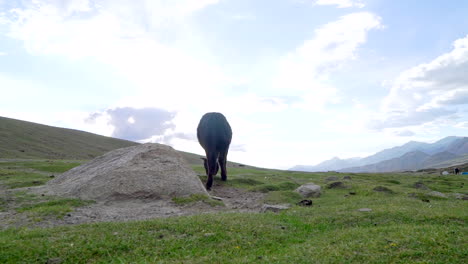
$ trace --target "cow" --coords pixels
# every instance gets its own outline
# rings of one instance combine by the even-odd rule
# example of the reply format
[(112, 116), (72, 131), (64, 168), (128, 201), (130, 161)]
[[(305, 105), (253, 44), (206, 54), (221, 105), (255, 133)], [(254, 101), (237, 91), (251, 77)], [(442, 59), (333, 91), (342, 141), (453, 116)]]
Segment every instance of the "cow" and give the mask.
[(203, 115), (197, 128), (197, 137), (200, 144), (206, 152), (206, 159), (204, 159), (204, 165), (208, 178), (206, 184), (206, 189), (210, 191), (213, 183), (213, 177), (217, 174), (219, 167), (221, 170), (221, 177), (222, 181), (227, 181), (227, 171), (226, 166), (227, 160), (227, 156), (232, 137), (232, 131), (230, 126), (224, 115), (220, 113), (212, 112)]

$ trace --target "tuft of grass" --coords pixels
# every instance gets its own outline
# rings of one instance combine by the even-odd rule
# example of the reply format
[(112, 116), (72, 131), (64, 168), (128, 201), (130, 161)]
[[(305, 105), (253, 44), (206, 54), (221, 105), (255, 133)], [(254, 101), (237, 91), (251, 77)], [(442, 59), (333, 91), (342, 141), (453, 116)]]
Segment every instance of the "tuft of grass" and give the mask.
[(375, 186), (377, 187), (373, 188), (373, 192), (374, 191), (383, 193), (392, 194), (396, 193), (392, 190), (384, 186)]
[(199, 202), (199, 201), (207, 204), (211, 206), (224, 206), (224, 203), (221, 201), (215, 200), (206, 195), (202, 194), (192, 194), (192, 195), (185, 197), (176, 197), (172, 198), (172, 201), (177, 204), (180, 205), (191, 204), (189, 203)]
[(397, 184), (401, 184), (401, 182), (397, 180), (392, 180), (394, 179), (390, 180), (385, 181), (388, 183)]
[(266, 193), (274, 191), (286, 191), (293, 190), (300, 186), (299, 184), (292, 182), (279, 182), (281, 183), (273, 184), (263, 184), (250, 188), (251, 191), (260, 192)]
[(268, 192), (267, 196), (264, 198), (264, 202), (268, 204), (279, 204), (286, 203), (295, 204), (299, 202), (304, 199), (299, 193), (292, 191), (270, 191), (272, 192)]
[(242, 187), (249, 186), (254, 186), (264, 184), (264, 182), (255, 179), (247, 178), (235, 178), (233, 179), (228, 181), (229, 185), (236, 187), (237, 187), (244, 186)]

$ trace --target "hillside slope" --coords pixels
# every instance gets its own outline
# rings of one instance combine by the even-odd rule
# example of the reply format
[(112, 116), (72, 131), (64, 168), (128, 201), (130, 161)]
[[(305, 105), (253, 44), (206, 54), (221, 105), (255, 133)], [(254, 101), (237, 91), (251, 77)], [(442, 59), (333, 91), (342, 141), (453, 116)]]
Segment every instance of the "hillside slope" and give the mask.
[[(82, 160), (89, 160), (115, 149), (137, 145), (138, 143), (99, 135), (81, 131), (50, 126), (24, 121), (8, 118), (0, 117), (0, 159), (59, 159)], [(201, 159), (203, 156), (182, 151), (178, 151), (190, 165), (202, 165), (203, 163)], [(228, 161), (228, 167), (254, 167)]]
[(75, 130), (55, 127), (29, 122), (4, 117), (0, 117), (0, 158), (40, 159), (90, 159), (103, 154), (111, 150), (135, 145), (139, 143), (102, 136), (86, 132)]

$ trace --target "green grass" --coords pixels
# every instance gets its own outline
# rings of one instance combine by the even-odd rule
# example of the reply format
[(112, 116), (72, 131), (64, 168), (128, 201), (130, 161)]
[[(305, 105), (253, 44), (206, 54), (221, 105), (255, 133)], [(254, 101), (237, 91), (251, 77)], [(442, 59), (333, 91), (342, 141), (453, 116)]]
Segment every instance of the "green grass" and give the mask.
[[(61, 218), (67, 213), (73, 211), (75, 207), (80, 207), (92, 203), (89, 201), (85, 201), (77, 199), (62, 198), (50, 196), (41, 196), (29, 193), (25, 191), (14, 191), (10, 194), (6, 194), (0, 197), (0, 211), (14, 210), (18, 213), (22, 213), (28, 218), (36, 222), (42, 221), (46, 219), (55, 218)], [(65, 161), (43, 160), (28, 160), (30, 161), (6, 162), (0, 162), (0, 187), (8, 189), (12, 189), (24, 187), (39, 186), (44, 184), (48, 181), (52, 179), (51, 174), (64, 172), (79, 165), (81, 161)]]
[(69, 199), (56, 199), (49, 201), (41, 202), (33, 204), (25, 205), (16, 209), (16, 211), (21, 213), (26, 212), (29, 217), (36, 219), (36, 221), (41, 221), (45, 217), (54, 217), (60, 219), (64, 217), (68, 213), (73, 211), (74, 207), (78, 207), (87, 205), (93, 202), (87, 201), (77, 199), (73, 199), (67, 198)]
[[(428, 191), (413, 188), (414, 183), (420, 181), (433, 190), (449, 193), (466, 193), (467, 178), (453, 175), (445, 176), (403, 173), (393, 174), (349, 174), (353, 180), (346, 181), (347, 189), (326, 189), (326, 178), (334, 174), (341, 179), (344, 174), (328, 173), (310, 173), (236, 168), (229, 170), (228, 181), (223, 183), (216, 175), (216, 183), (249, 190), (259, 188), (266, 191), (265, 202), (294, 204), (303, 199), (292, 191), (299, 184), (313, 182), (322, 186), (322, 197), (313, 199), (313, 207), (294, 207), (280, 213), (219, 213), (118, 223), (103, 223), (47, 228), (11, 228), (0, 231), (0, 263), (45, 263), (48, 259), (58, 258), (64, 263), (466, 263), (468, 259), (468, 202), (451, 197), (445, 198), (426, 197)], [(23, 213), (40, 211), (42, 206), (50, 207), (61, 206), (66, 202), (56, 204), (37, 200), (42, 198), (28, 196), (27, 193), (20, 193), (15, 199), (23, 199)], [(188, 197), (176, 201), (185, 204), (206, 199), (201, 197)], [(377, 185), (391, 189), (394, 193), (387, 193), (372, 191)], [(371, 208), (372, 212), (359, 212), (359, 208)], [(204, 173), (202, 166), (195, 166), (200, 175)], [(272, 190), (264, 186), (274, 186), (282, 190)], [(28, 207), (27, 203), (37, 204)]]
[(264, 202), (268, 204), (277, 204), (286, 203), (295, 204), (304, 199), (302, 196), (297, 193), (293, 191), (270, 191), (272, 192), (268, 192), (267, 196), (265, 197)]
[(35, 186), (42, 185), (46, 183), (46, 182), (52, 178), (43, 174), (38, 173), (26, 172), (18, 171), (10, 169), (0, 169), (0, 184), (10, 189), (17, 188)]
[(83, 163), (83, 161), (78, 161), (72, 160), (68, 161), (58, 160), (29, 160), (31, 161), (11, 162), (0, 162), (0, 169), (17, 170), (24, 170), (29, 169), (38, 171), (43, 172), (58, 173), (62, 173), (71, 169)]
[(202, 202), (212, 206), (224, 206), (224, 203), (220, 201), (212, 199), (206, 195), (200, 194), (192, 194), (192, 195), (185, 197), (176, 197), (172, 198), (173, 202), (179, 205), (189, 204), (197, 202)]
[(55, 173), (61, 173), (66, 171), (81, 164), (81, 161), (55, 161), (51, 160), (41, 161), (32, 161), (12, 162), (0, 162), (0, 184), (10, 189), (43, 185), (48, 181), (52, 179), (51, 175)]
[(264, 184), (258, 185), (249, 189), (252, 191), (263, 192), (265, 193), (273, 191), (278, 191), (293, 190), (300, 186), (301, 185), (291, 182), (279, 182), (281, 183), (271, 184)]
[(67, 213), (72, 212), (75, 208), (91, 204), (94, 201), (87, 201), (78, 199), (55, 197), (57, 196), (45, 196), (29, 193), (25, 191), (16, 191), (11, 194), (7, 201), (4, 199), (0, 199), (3, 203), (0, 202), (0, 205), (3, 205), (3, 211), (9, 210), (13, 210), (18, 213), (23, 213), (29, 219), (33, 220), (33, 222), (38, 222), (49, 219), (62, 219)]

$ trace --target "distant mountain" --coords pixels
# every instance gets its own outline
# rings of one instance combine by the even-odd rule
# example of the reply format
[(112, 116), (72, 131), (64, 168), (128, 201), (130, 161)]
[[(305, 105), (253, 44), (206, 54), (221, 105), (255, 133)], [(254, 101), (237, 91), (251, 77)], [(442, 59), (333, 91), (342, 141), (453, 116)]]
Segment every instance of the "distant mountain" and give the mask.
[(467, 154), (468, 152), (468, 137), (462, 137), (464, 138), (459, 138), (451, 143), (449, 145), (446, 149), (446, 151), (456, 154), (460, 155)]
[[(301, 165), (293, 167), (289, 170), (312, 171), (328, 171), (332, 170), (349, 172), (360, 171), (376, 172), (381, 171), (393, 171), (412, 170), (411, 168), (419, 169), (432, 164), (454, 159), (459, 155), (468, 154), (468, 137), (462, 137), (450, 136), (433, 143), (428, 143), (411, 141), (403, 145), (381, 151), (373, 155), (363, 158), (342, 159), (334, 158), (323, 162), (314, 166)], [(413, 165), (406, 165), (405, 158), (414, 161)], [(413, 156), (405, 156), (405, 155), (414, 151)], [(433, 155), (446, 152), (447, 153), (433, 156)], [(447, 154), (448, 153), (454, 154), (454, 156)], [(420, 154), (426, 154), (426, 157)]]
[(361, 159), (360, 158), (342, 159), (335, 157), (335, 158), (325, 161), (314, 166), (300, 165), (295, 166), (289, 170), (300, 171), (333, 171), (348, 167), (356, 166), (357, 162)]
[(409, 152), (399, 157), (377, 163), (359, 167), (347, 168), (340, 170), (342, 172), (385, 172), (406, 171), (417, 170), (425, 168), (431, 167), (431, 165), (440, 163), (446, 161), (455, 159), (459, 157), (458, 155), (448, 152), (442, 152), (432, 155), (427, 154), (421, 151), (416, 151), (412, 152)]

